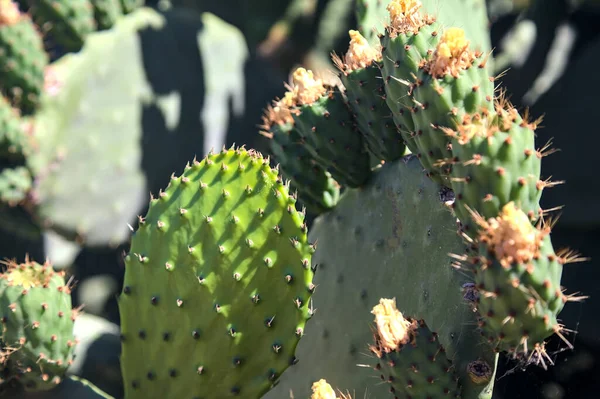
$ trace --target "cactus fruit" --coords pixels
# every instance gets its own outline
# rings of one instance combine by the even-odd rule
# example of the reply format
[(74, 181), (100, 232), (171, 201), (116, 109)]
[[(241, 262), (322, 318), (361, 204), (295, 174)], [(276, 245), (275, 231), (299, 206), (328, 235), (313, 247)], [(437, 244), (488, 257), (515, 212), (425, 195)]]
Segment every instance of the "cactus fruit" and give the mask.
[(550, 239), (550, 225), (543, 223), (533, 226), (526, 214), (511, 202), (503, 207), (498, 217), (486, 219), (477, 216), (477, 221), (481, 228), (478, 239), (479, 255), (467, 262), (473, 263), (468, 266), (475, 273), (475, 283), (479, 293), (477, 307), (481, 317), (480, 326), (491, 344), (500, 350), (512, 353), (515, 357), (545, 365), (545, 360), (552, 362), (544, 350), (544, 340), (556, 332), (570, 348), (571, 345), (562, 334), (563, 328), (557, 321), (557, 315), (567, 301), (579, 299), (573, 296), (566, 296), (563, 292), (560, 283), (564, 264), (580, 260), (571, 251), (555, 252)]
[(382, 48), (382, 76), (385, 83), (386, 101), (392, 113), (394, 120), (402, 135), (407, 146), (412, 153), (418, 153), (418, 149), (411, 134), (415, 128), (411, 111), (415, 105), (409, 95), (410, 83), (417, 74), (421, 63), (431, 50), (435, 48), (439, 40), (438, 31), (440, 27), (431, 16), (422, 14), (420, 10), (423, 4), (418, 0), (391, 0), (387, 7), (389, 14), (389, 23), (386, 27), (385, 34), (380, 37)]
[(347, 101), (358, 123), (359, 128), (362, 133), (366, 144), (371, 153), (380, 160), (393, 161), (405, 155), (406, 149), (403, 139), (396, 127), (390, 110), (385, 101), (385, 93), (380, 71), (381, 55), (380, 49), (370, 46), (366, 39), (356, 30), (350, 30), (349, 34), (351, 39), (348, 51), (343, 58), (334, 55), (333, 60), (340, 72), (339, 76), (346, 90)]
[(4, 93), (10, 100), (18, 105), (23, 113), (30, 113), (34, 110), (44, 85), (44, 69), (48, 62), (48, 57), (43, 46), (42, 37), (29, 17), (19, 11), (18, 5), (13, 0), (0, 0), (0, 79)]
[(120, 0), (121, 6), (124, 14), (128, 14), (132, 12), (136, 9), (143, 6), (145, 4), (145, 0)]
[(272, 106), (268, 106), (263, 117), (263, 134), (271, 139), (271, 150), (281, 169), (282, 175), (291, 180), (292, 186), (298, 190), (298, 198), (307, 208), (312, 213), (319, 214), (333, 208), (339, 199), (340, 186), (331, 176), (329, 172), (327, 172), (316, 163), (311, 155), (301, 143), (301, 139), (294, 127), (294, 122), (290, 110), (280, 101), (276, 101)]
[(28, 153), (31, 146), (31, 141), (22, 126), (22, 122), (18, 110), (12, 107), (6, 98), (0, 95), (0, 158), (11, 161), (24, 161), (24, 155)]
[(42, 265), (27, 259), (22, 265), (11, 261), (4, 262), (8, 269), (0, 275), (0, 311), (2, 315), (2, 360), (11, 377), (19, 380), (28, 391), (43, 391), (51, 389), (60, 382), (73, 359), (73, 353), (76, 342), (73, 333), (73, 326), (78, 310), (72, 308), (70, 292), (71, 287), (64, 279), (64, 272), (55, 272), (50, 264), (46, 262)]
[(485, 219), (498, 216), (505, 205), (512, 201), (534, 221), (540, 216), (541, 210), (539, 202), (544, 188), (557, 183), (540, 180), (541, 168), (541, 158), (549, 152), (546, 147), (541, 150), (535, 149), (535, 131), (538, 121), (531, 122), (521, 117), (516, 109), (509, 104), (502, 96), (495, 103), (496, 113), (480, 113), (467, 116), (469, 121), (453, 129), (443, 129), (451, 139), (453, 159), (452, 164), (452, 180), (451, 184), (456, 196), (454, 207), (456, 214), (461, 221), (463, 231), (473, 239), (477, 234), (477, 225), (471, 218), (472, 210)]
[(31, 7), (30, 11), (34, 18), (41, 25), (48, 25), (54, 41), (70, 51), (79, 51), (83, 45), (85, 39), (87, 35), (96, 29), (96, 24), (94, 18), (94, 9), (89, 0), (28, 0)]
[(311, 260), (314, 247), (308, 243), (304, 215), (296, 210), (295, 201), (277, 173), (259, 153), (242, 149), (228, 149), (191, 163), (181, 177), (173, 177), (168, 188), (152, 201), (146, 217), (141, 219), (139, 229), (133, 234), (130, 252), (127, 256), (124, 286), (119, 302), (122, 325), (122, 366), (126, 398), (207, 397), (225, 398), (238, 394), (245, 398), (260, 398), (277, 380), (282, 372), (294, 363), (295, 348), (312, 313), (310, 299), (313, 290)]
[(417, 157), (410, 155), (395, 162), (387, 162), (375, 170), (368, 184), (358, 189), (346, 189), (334, 209), (317, 217), (311, 227), (310, 240), (319, 243), (312, 262), (317, 266), (314, 282), (317, 287), (313, 295), (316, 311), (309, 326), (310, 339), (300, 341), (297, 352), (299, 363), (284, 374), (281, 382), (265, 399), (288, 397), (291, 388), (295, 397), (309, 397), (310, 383), (324, 377), (333, 386), (361, 394), (367, 391), (372, 398), (387, 398), (389, 385), (373, 383), (374, 359), (366, 347), (373, 337), (371, 328), (372, 316), (369, 312), (381, 297), (397, 298), (398, 307), (405, 313), (424, 319), (431, 330), (436, 332), (461, 381), (463, 399), (490, 398), (494, 381), (489, 379), (485, 384), (472, 382), (467, 373), (467, 365), (480, 358), (495, 370), (495, 355), (477, 329), (477, 316), (463, 297), (462, 286), (472, 282), (471, 275), (453, 267), (449, 253), (464, 253), (464, 242), (456, 232), (456, 221), (445, 202), (451, 199), (450, 190), (442, 189), (426, 176)]
[(306, 147), (319, 165), (332, 174), (333, 178), (341, 184), (351, 187), (358, 187), (365, 183), (371, 174), (369, 157), (364, 147), (361, 134), (353, 128), (354, 123), (341, 93), (333, 87), (324, 84), (320, 78), (316, 78), (312, 71), (303, 68), (299, 68), (294, 71), (291, 84), (282, 101), (291, 111), (296, 129)]
[(98, 30), (108, 29), (112, 27), (116, 21), (123, 13), (120, 3), (120, 0), (90, 0), (94, 10), (94, 16)]
[(5, 203), (10, 206), (14, 206), (24, 200), (32, 186), (32, 177), (30, 171), (25, 167), (17, 167), (13, 168), (5, 168), (0, 171), (0, 203)]
[(460, 398), (460, 390), (458, 379), (451, 361), (447, 358), (445, 350), (438, 340), (437, 335), (428, 328), (424, 320), (405, 318), (397, 308), (395, 299), (383, 299), (371, 310), (375, 317), (375, 324), (376, 328), (374, 344), (370, 346), (370, 351), (379, 359), (377, 369), (381, 374), (381, 379), (391, 385), (390, 390), (396, 398), (408, 397), (425, 398), (435, 397)]
[(320, 380), (313, 383), (311, 387), (312, 391), (311, 399), (352, 399), (350, 395), (340, 393), (339, 397), (329, 383), (324, 379), (320, 379)]
[(443, 128), (454, 128), (463, 124), (470, 113), (492, 110), (494, 91), (493, 78), (489, 77), (486, 65), (487, 55), (481, 52), (472, 50), (463, 30), (459, 28), (448, 28), (442, 35), (431, 57), (423, 61), (411, 88), (411, 94), (415, 103), (412, 114), (415, 128), (414, 139), (423, 166), (438, 181), (450, 186), (450, 179), (453, 157), (449, 138), (443, 133)]

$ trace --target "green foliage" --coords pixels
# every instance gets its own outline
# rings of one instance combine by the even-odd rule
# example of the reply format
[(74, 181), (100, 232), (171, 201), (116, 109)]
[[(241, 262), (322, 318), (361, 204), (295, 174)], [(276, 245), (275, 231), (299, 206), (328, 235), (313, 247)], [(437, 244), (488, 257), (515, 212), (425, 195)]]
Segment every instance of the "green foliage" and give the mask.
[(98, 30), (108, 29), (112, 27), (120, 16), (123, 14), (123, 11), (120, 4), (120, 0), (90, 0), (94, 8), (94, 16)]
[(312, 245), (308, 243), (304, 215), (295, 210), (295, 203), (281, 179), (260, 154), (242, 149), (230, 149), (193, 162), (180, 177), (173, 177), (167, 189), (151, 201), (150, 208), (133, 237), (130, 251), (126, 259), (125, 281), (119, 304), (122, 318), (123, 349), (122, 364), (126, 398), (163, 398), (172, 396), (225, 397), (240, 395), (250, 398), (259, 398), (270, 388), (293, 360), (296, 346), (312, 313), (309, 299), (313, 290), (311, 264)]
[(13, 168), (3, 168), (0, 172), (0, 203), (5, 203), (11, 205), (15, 205), (24, 200), (32, 185), (32, 177), (30, 171), (24, 167), (17, 167)]

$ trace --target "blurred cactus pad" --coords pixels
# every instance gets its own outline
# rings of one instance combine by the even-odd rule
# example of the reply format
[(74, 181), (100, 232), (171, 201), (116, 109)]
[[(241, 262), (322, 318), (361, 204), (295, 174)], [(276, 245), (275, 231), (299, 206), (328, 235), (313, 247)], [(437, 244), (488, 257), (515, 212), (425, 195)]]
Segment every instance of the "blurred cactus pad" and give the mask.
[(598, 60), (597, 1), (535, 0), (258, 0), (215, 2), (204, 0), (0, 0), (0, 398), (37, 399), (285, 399), (432, 398), (472, 399), (596, 397), (600, 362), (598, 273), (589, 260), (599, 255), (600, 223), (595, 185), (582, 173), (593, 169), (595, 137), (586, 116), (593, 114), (600, 82), (591, 71)]

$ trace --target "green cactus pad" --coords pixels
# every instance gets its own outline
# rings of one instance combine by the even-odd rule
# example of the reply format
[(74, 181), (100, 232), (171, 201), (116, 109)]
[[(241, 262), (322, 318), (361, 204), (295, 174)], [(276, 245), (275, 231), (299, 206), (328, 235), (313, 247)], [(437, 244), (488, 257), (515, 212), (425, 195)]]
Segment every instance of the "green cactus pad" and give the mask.
[(334, 56), (333, 60), (340, 72), (339, 76), (344, 86), (348, 104), (353, 112), (368, 149), (378, 160), (393, 161), (405, 155), (406, 149), (403, 139), (394, 122), (391, 111), (386, 103), (384, 85), (381, 75), (381, 53), (375, 48), (369, 46), (367, 41), (356, 31), (350, 30), (351, 39), (348, 53), (342, 58)]
[(96, 23), (98, 30), (110, 29), (121, 15), (123, 14), (120, 3), (120, 0), (91, 0), (91, 4), (93, 5), (94, 12), (94, 16)]
[(229, 149), (189, 165), (181, 177), (173, 177), (168, 188), (152, 201), (147, 215), (134, 235), (126, 263), (124, 286), (119, 302), (123, 339), (122, 366), (126, 398), (207, 397), (227, 398), (239, 395), (245, 398), (260, 398), (295, 360), (294, 353), (312, 311), (310, 300), (313, 289), (310, 263), (313, 247), (308, 243), (304, 215), (298, 212), (285, 184), (260, 154), (252, 151)]
[(55, 272), (49, 263), (42, 265), (27, 260), (23, 265), (6, 261), (7, 270), (0, 275), (0, 309), (3, 332), (1, 337), (3, 357), (7, 358), (10, 378), (17, 379), (29, 391), (43, 391), (52, 389), (60, 382), (73, 358), (74, 347), (76, 343), (73, 333), (73, 326), (77, 312), (72, 309), (70, 288), (65, 282), (63, 273)]
[(280, 166), (283, 177), (289, 179), (293, 189), (297, 190), (299, 200), (306, 206), (308, 211), (317, 215), (327, 211), (334, 207), (339, 199), (340, 185), (322, 168), (315, 162), (313, 157), (301, 143), (301, 138), (293, 127), (293, 121), (281, 124), (275, 122), (267, 129), (272, 138), (270, 147), (276, 161)]
[(121, 6), (124, 14), (128, 14), (132, 12), (136, 9), (141, 7), (145, 4), (145, 0), (120, 0)]
[(312, 71), (308, 71), (303, 68), (298, 68), (293, 75), (292, 90), (285, 95), (284, 102), (292, 92), (294, 98), (288, 106), (292, 109), (292, 114), (296, 130), (301, 137), (305, 146), (321, 167), (331, 173), (332, 177), (341, 184), (351, 187), (358, 187), (364, 184), (371, 174), (369, 157), (364, 145), (361, 133), (354, 126), (354, 121), (343, 96), (336, 88), (325, 85), (320, 79), (314, 78)]
[(421, 15), (417, 10), (414, 15), (414, 24), (400, 25), (399, 29), (393, 25), (387, 26), (385, 34), (380, 36), (382, 51), (382, 77), (385, 84), (386, 101), (392, 113), (394, 120), (402, 135), (407, 146), (412, 153), (417, 153), (418, 149), (411, 134), (414, 130), (414, 123), (411, 111), (415, 105), (409, 93), (411, 83), (419, 70), (419, 66), (431, 50), (435, 48), (439, 40), (438, 33), (442, 28), (431, 16)]
[(510, 202), (514, 202), (533, 220), (537, 220), (540, 215), (540, 200), (544, 186), (552, 183), (540, 181), (542, 153), (535, 148), (535, 125), (524, 120), (513, 107), (503, 108), (499, 104), (496, 113), (486, 116), (473, 114), (471, 123), (461, 126), (457, 130), (446, 132), (451, 135), (453, 157), (452, 188), (456, 195), (454, 209), (463, 226), (463, 231), (474, 238), (478, 227), (473, 221), (470, 209), (487, 219), (499, 215), (503, 207)]
[(80, 50), (87, 35), (96, 29), (96, 24), (94, 18), (94, 9), (89, 0), (28, 0), (31, 7), (30, 11), (36, 21), (41, 25), (49, 24), (52, 37), (57, 43), (63, 46), (70, 51), (76, 51)]
[(397, 398), (405, 397), (414, 398), (460, 398), (460, 389), (456, 372), (452, 363), (447, 357), (445, 349), (439, 342), (437, 334), (429, 329), (424, 320), (418, 320), (403, 316), (396, 308), (395, 300), (381, 299), (379, 304), (375, 306), (372, 312), (375, 316), (375, 343), (369, 348), (378, 360), (376, 369), (380, 374), (381, 380), (390, 383), (390, 391)]
[(30, 152), (32, 144), (32, 138), (27, 135), (23, 127), (23, 123), (18, 111), (12, 107), (4, 96), (0, 96), (0, 158), (7, 160), (13, 161), (17, 160), (22, 161), (26, 155)]
[(29, 17), (19, 12), (17, 4), (10, 0), (0, 0), (0, 80), (5, 95), (19, 106), (23, 113), (31, 113), (35, 108), (44, 85), (44, 68), (48, 62), (48, 57), (43, 46), (42, 37)]
[(470, 266), (475, 273), (475, 283), (479, 292), (477, 308), (481, 316), (481, 326), (484, 334), (492, 345), (500, 350), (509, 352), (526, 361), (544, 363), (544, 340), (556, 332), (560, 333), (562, 329), (557, 320), (557, 316), (569, 298), (562, 292), (561, 281), (563, 266), (569, 259), (555, 254), (549, 234), (550, 230), (548, 226), (537, 228), (531, 225), (528, 217), (510, 202), (497, 218), (480, 222), (484, 228), (479, 238), (479, 256), (474, 259), (474, 264)]
[(418, 150), (417, 154), (426, 170), (439, 181), (450, 187), (449, 177), (451, 173), (453, 157), (448, 136), (444, 133), (443, 128), (454, 128), (462, 124), (470, 113), (493, 110), (494, 84), (490, 77), (486, 62), (487, 54), (472, 51), (468, 48), (469, 43), (465, 38), (463, 29), (451, 28), (443, 33), (437, 48), (424, 66), (417, 74), (412, 87), (412, 96), (415, 103), (412, 116), (415, 125), (414, 140)]
[(13, 168), (5, 168), (0, 171), (0, 202), (9, 204), (10, 205), (15, 205), (24, 200), (32, 186), (33, 181), (30, 171), (24, 167), (17, 167)]
[(450, 190), (442, 190), (423, 173), (420, 163), (415, 156), (409, 156), (394, 162), (389, 162), (377, 169), (369, 183), (359, 189), (347, 189), (333, 210), (316, 218), (309, 237), (319, 245), (312, 261), (317, 268), (314, 281), (317, 287), (313, 297), (316, 311), (307, 329), (307, 339), (300, 342), (297, 353), (299, 363), (284, 375), (281, 382), (265, 399), (289, 397), (291, 389), (296, 398), (310, 397), (310, 383), (324, 378), (334, 386), (374, 398), (389, 398), (389, 385), (374, 383), (375, 360), (368, 350), (368, 344), (372, 341), (371, 310), (381, 297), (396, 298), (399, 310), (426, 320), (430, 329), (438, 333), (439, 340), (452, 360), (463, 387), (462, 398), (491, 398), (492, 380), (473, 382), (467, 372), (468, 363), (482, 359), (494, 370), (495, 356), (477, 331), (477, 319), (464, 296), (462, 285), (469, 282), (470, 275), (452, 267), (449, 253), (462, 253), (465, 245), (456, 233), (456, 222), (444, 202)]

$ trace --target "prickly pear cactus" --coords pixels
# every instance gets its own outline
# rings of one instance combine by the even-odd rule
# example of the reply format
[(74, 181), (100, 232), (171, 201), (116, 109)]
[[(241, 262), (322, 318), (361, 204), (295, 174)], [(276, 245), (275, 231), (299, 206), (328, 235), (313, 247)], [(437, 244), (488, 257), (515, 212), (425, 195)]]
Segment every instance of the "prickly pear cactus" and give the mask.
[(136, 9), (143, 6), (145, 4), (145, 0), (120, 0), (121, 5), (123, 13), (128, 14), (132, 12)]
[(223, 398), (238, 395), (249, 398), (260, 398), (278, 379), (282, 372), (294, 363), (296, 346), (312, 313), (310, 299), (314, 286), (312, 282), (311, 258), (314, 248), (308, 241), (304, 215), (298, 211), (287, 187), (266, 159), (256, 152), (232, 148), (206, 157), (187, 166), (182, 176), (172, 178), (168, 188), (151, 201), (148, 213), (133, 236), (130, 252), (127, 256), (124, 286), (119, 302), (123, 340), (122, 366), (126, 398), (207, 397)]
[(23, 161), (24, 156), (29, 153), (32, 143), (31, 139), (23, 127), (23, 122), (17, 109), (13, 108), (5, 97), (0, 96), (0, 158), (12, 161), (18, 160)]
[(9, 205), (15, 205), (23, 201), (31, 188), (33, 183), (30, 171), (24, 167), (17, 167), (13, 168), (5, 168), (0, 171), (0, 203), (5, 203)]
[(0, 0), (0, 74), (1, 88), (5, 95), (25, 113), (29, 113), (34, 110), (44, 85), (44, 68), (48, 62), (48, 57), (44, 49), (41, 35), (29, 16), (20, 12), (17, 4), (11, 0)]
[(457, 233), (455, 221), (444, 202), (448, 200), (448, 190), (441, 189), (423, 173), (419, 160), (412, 155), (378, 168), (368, 185), (346, 191), (335, 208), (315, 220), (309, 237), (319, 245), (312, 262), (316, 267), (314, 300), (316, 311), (309, 325), (310, 339), (300, 341), (297, 352), (298, 364), (285, 373), (281, 382), (266, 398), (288, 397), (291, 388), (295, 397), (308, 397), (311, 383), (325, 377), (333, 386), (372, 397), (388, 397), (390, 385), (373, 383), (380, 375), (373, 369), (377, 363), (367, 347), (373, 340), (371, 311), (381, 297), (396, 298), (398, 308), (405, 314), (413, 314), (427, 321), (428, 328), (437, 333), (439, 341), (452, 361), (462, 384), (462, 398), (490, 398), (493, 386), (492, 373), (481, 379), (472, 379), (467, 369), (472, 362), (480, 360), (493, 371), (495, 367), (495, 356), (475, 328), (477, 323), (476, 315), (471, 309), (472, 298), (464, 293), (472, 283), (468, 274), (454, 268), (449, 253), (463, 253), (464, 245)]
[(18, 380), (29, 391), (43, 391), (51, 389), (61, 382), (63, 376), (73, 359), (73, 352), (76, 342), (73, 333), (73, 325), (78, 312), (71, 307), (70, 285), (65, 283), (64, 272), (55, 272), (49, 263), (41, 264), (31, 261), (20, 264), (5, 262), (7, 270), (0, 275), (0, 310), (2, 317), (2, 335), (0, 340), (2, 344), (1, 360), (8, 370), (9, 378)]
[(69, 51), (77, 51), (81, 48), (86, 37), (97, 28), (94, 18), (94, 9), (89, 0), (27, 0), (31, 7), (30, 12), (38, 24), (49, 26), (52, 37), (55, 41)]

